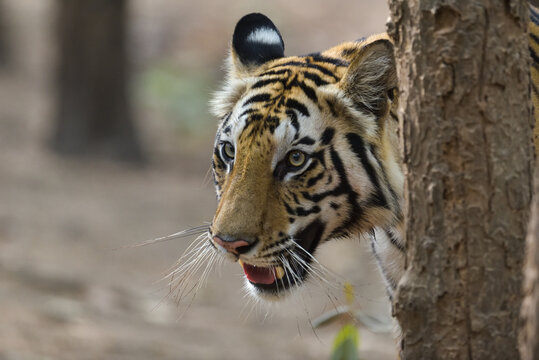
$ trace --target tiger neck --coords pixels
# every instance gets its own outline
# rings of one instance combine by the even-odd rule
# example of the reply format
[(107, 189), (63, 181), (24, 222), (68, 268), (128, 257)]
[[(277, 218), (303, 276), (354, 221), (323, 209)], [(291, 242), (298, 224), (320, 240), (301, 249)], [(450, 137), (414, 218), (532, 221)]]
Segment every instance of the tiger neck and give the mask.
[(370, 234), (370, 246), (380, 272), (384, 281), (389, 298), (392, 300), (394, 292), (396, 291), (397, 285), (404, 271), (405, 259), (405, 245), (403, 228), (402, 224), (397, 224), (385, 227), (376, 227)]
[(404, 175), (402, 169), (401, 148), (401, 143), (398, 134), (398, 123), (394, 114), (390, 111), (390, 115), (386, 121), (382, 135), (382, 148), (385, 149), (382, 154), (382, 165), (387, 176), (387, 184), (391, 189), (396, 198), (396, 205), (392, 210), (392, 216), (383, 223), (373, 229), (370, 234), (370, 241), (371, 249), (386, 285), (386, 289), (390, 298), (392, 298), (398, 283), (404, 271), (406, 242), (405, 241), (405, 230), (403, 210), (404, 208)]

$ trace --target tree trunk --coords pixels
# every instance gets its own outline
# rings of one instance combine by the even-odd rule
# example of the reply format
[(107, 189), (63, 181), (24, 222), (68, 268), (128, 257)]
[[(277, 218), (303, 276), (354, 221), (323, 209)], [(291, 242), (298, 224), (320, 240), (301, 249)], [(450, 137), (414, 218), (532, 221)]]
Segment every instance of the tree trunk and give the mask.
[(524, 290), (525, 296), (523, 301), (521, 315), (522, 315), (521, 344), (521, 360), (539, 360), (539, 166), (536, 166), (534, 198), (532, 206), (527, 238), (526, 239), (527, 252), (525, 266), (525, 271)]
[(0, 0), (0, 67), (4, 67), (8, 63), (9, 57), (9, 47), (7, 42), (9, 34), (8, 33), (8, 28), (6, 22), (5, 5), (3, 0)]
[(532, 119), (529, 104), (528, 44), (526, 34), (528, 18), (525, 0), (490, 1), (486, 0), (390, 0), (391, 20), (387, 27), (395, 42), (400, 88), (400, 111), (406, 179), (407, 256), (405, 273), (400, 282), (394, 302), (394, 312), (402, 328), (402, 354), (405, 359), (518, 359), (518, 323), (521, 300), (522, 269), (526, 231), (531, 193), (532, 159)]
[(129, 81), (126, 48), (127, 0), (97, 0), (87, 1), (59, 0), (58, 40), (59, 38), (58, 109), (53, 144), (55, 149), (61, 153), (94, 155), (118, 158), (123, 160), (142, 161), (142, 153), (133, 122), (127, 86)]

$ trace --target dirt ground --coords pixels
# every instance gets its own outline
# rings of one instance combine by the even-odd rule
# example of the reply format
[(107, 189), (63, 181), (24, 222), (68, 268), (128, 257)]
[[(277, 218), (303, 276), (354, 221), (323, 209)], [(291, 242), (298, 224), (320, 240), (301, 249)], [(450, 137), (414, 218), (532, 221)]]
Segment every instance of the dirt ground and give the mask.
[[(0, 72), (0, 312), (0, 360), (79, 359), (327, 359), (337, 327), (312, 330), (309, 321), (335, 306), (321, 287), (314, 283), (285, 303), (268, 307), (263, 305), (251, 306), (244, 293), (241, 269), (237, 264), (225, 264), (220, 271), (213, 271), (192, 302), (178, 305), (166, 296), (169, 290), (162, 277), (194, 238), (134, 248), (128, 246), (210, 221), (216, 204), (211, 182), (207, 176), (214, 127), (185, 135), (159, 110), (142, 101), (136, 103), (137, 119), (151, 161), (145, 168), (136, 168), (99, 159), (60, 158), (48, 150), (47, 143), (54, 117), (54, 45), (52, 41), (55, 2), (39, 0), (4, 0), (13, 51), (11, 65)], [(210, 67), (221, 60), (235, 19), (258, 8), (277, 17), (291, 37), (290, 53), (319, 49), (341, 40), (383, 30), (387, 9), (372, 2), (345, 1), (340, 11), (323, 7), (324, 2), (276, 2), (271, 6), (261, 1), (226, 6), (214, 0), (205, 6), (195, 2), (137, 0), (133, 2), (133, 44), (139, 51), (134, 67), (141, 72), (166, 55), (177, 64), (196, 62), (202, 56)], [(357, 239), (324, 246), (318, 255), (323, 264), (355, 286), (360, 310), (389, 322), (389, 306), (373, 260)], [(378, 334), (364, 327), (360, 329), (361, 359), (395, 359), (396, 355), (391, 333)], [(332, 30), (324, 30), (319, 20), (331, 11)], [(304, 16), (306, 24), (300, 31), (293, 18)], [(361, 25), (357, 31), (349, 25), (353, 19)], [(189, 45), (203, 41), (203, 48)]]

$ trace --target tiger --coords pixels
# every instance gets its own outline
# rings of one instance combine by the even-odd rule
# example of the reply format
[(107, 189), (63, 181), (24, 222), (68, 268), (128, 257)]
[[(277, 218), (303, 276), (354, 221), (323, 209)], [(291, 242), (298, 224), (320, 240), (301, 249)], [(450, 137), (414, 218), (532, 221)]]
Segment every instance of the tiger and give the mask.
[(213, 114), (220, 119), (213, 149), (212, 169), (218, 203), (209, 231), (210, 244), (227, 258), (241, 265), (249, 291), (260, 299), (279, 300), (303, 284), (314, 271), (312, 266), (318, 262), (314, 255), (320, 244), (336, 239), (368, 234), (372, 252), (384, 279), (388, 295), (391, 300), (404, 267), (403, 176), (401, 164), (397, 114), (398, 96), (396, 69), (392, 43), (387, 34), (376, 35), (357, 41), (344, 43), (322, 52), (299, 56), (284, 57), (284, 42), (278, 29), (267, 16), (253, 12), (241, 18), (234, 29), (223, 88), (215, 93), (211, 106)]
[[(404, 215), (404, 178), (397, 111), (399, 94), (393, 43), (387, 34), (375, 35), (352, 42), (346, 42), (324, 51), (301, 56), (285, 56), (282, 36), (272, 21), (261, 13), (250, 13), (239, 20), (233, 32), (224, 84), (211, 101), (212, 112), (220, 120), (214, 142), (212, 169), (218, 204), (207, 234), (212, 248), (229, 260), (239, 263), (243, 270), (247, 288), (257, 298), (273, 301), (281, 299), (303, 285), (308, 277), (316, 273), (312, 264), (318, 263), (314, 255), (321, 244), (340, 238), (366, 237), (391, 301), (404, 270), (406, 249)], [(532, 91), (533, 107), (539, 107), (539, 11), (531, 6), (530, 39)], [(539, 155), (539, 126), (535, 126), (534, 141)], [(539, 124), (539, 112), (535, 111), (535, 120)]]

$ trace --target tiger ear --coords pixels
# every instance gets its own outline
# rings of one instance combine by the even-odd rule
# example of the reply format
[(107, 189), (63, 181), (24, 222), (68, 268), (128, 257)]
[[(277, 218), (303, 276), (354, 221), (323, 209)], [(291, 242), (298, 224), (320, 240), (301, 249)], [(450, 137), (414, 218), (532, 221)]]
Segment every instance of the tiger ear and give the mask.
[(373, 41), (366, 40), (366, 44), (358, 49), (354, 54), (350, 54), (350, 64), (345, 75), (340, 81), (340, 85), (347, 97), (353, 101), (354, 105), (359, 111), (372, 114), (378, 119), (388, 111), (388, 100), (393, 100), (394, 91), (397, 86), (397, 80), (393, 45), (389, 39), (385, 38), (380, 38)]
[(276, 27), (270, 19), (264, 15), (259, 13), (251, 13), (241, 18), (238, 22), (235, 28), (232, 41), (231, 56), (232, 64), (237, 72), (240, 74), (248, 73), (268, 61), (284, 57), (284, 43), (280, 33)]
[(212, 112), (220, 118), (224, 117), (230, 112), (245, 90), (247, 85), (246, 79), (257, 69), (262, 65), (268, 61), (284, 57), (284, 44), (281, 35), (276, 27), (270, 19), (263, 15), (258, 13), (252, 13), (245, 16), (239, 20), (234, 30), (230, 55), (226, 62), (227, 74), (222, 89), (214, 93), (212, 100), (210, 102)]

